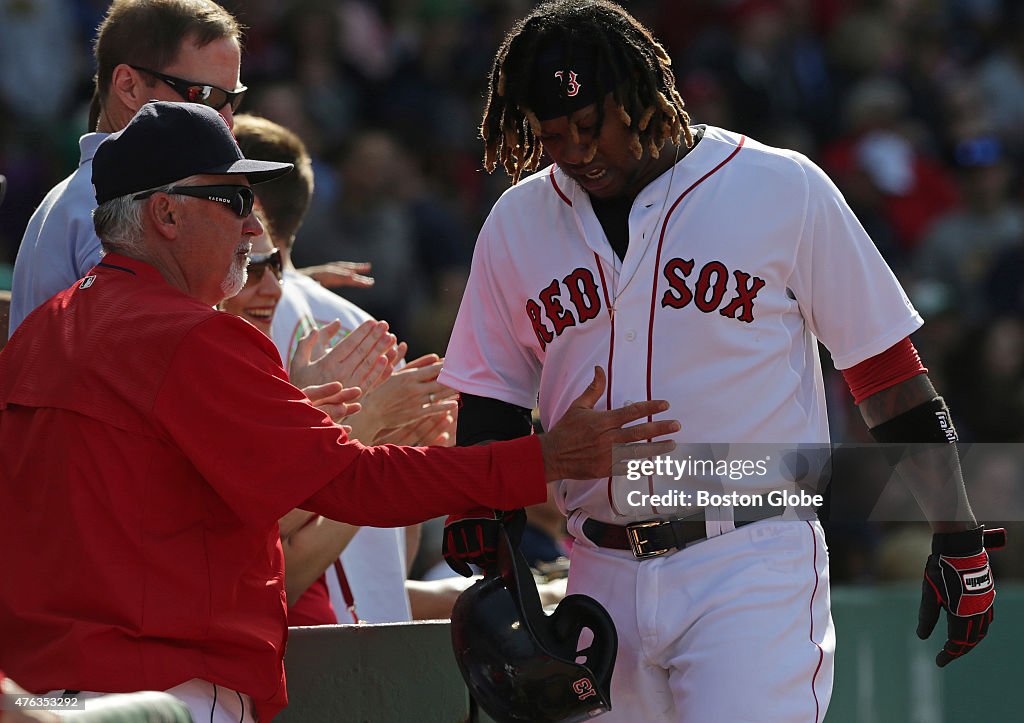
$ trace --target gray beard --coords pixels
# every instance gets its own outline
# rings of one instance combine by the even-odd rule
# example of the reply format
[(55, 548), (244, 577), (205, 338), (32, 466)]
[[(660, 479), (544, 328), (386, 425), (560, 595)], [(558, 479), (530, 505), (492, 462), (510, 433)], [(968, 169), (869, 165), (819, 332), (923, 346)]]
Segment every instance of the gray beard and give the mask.
[(224, 298), (231, 298), (241, 291), (245, 284), (247, 277), (246, 265), (235, 262), (221, 283), (221, 290)]

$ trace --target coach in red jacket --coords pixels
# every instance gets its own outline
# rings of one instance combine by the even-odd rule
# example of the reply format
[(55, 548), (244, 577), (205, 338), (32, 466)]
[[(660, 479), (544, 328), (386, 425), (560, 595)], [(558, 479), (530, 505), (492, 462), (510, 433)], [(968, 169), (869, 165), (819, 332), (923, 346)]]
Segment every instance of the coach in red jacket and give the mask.
[(70, 689), (111, 693), (147, 689), (179, 691), (198, 719), (269, 720), (286, 703), (282, 658), (286, 636), (283, 566), (276, 520), (295, 506), (358, 525), (397, 526), (476, 506), (513, 509), (545, 500), (545, 480), (606, 476), (612, 465), (612, 445), (668, 434), (677, 426), (666, 420), (621, 429), (621, 425), (668, 409), (661, 401), (605, 412), (591, 410), (602, 390), (601, 376), (548, 434), (473, 448), (365, 447), (353, 441), (289, 382), (273, 344), (248, 322), (212, 308), (243, 285), (250, 239), (263, 231), (253, 214), (251, 185), (288, 172), (290, 165), (244, 159), (222, 118), (206, 106), (156, 102), (145, 105), (124, 130), (109, 137), (95, 153), (93, 180), (99, 205), (93, 218), (107, 255), (87, 276), (31, 314), (0, 355), (0, 549), (6, 573), (0, 578), (0, 667), (32, 692)]

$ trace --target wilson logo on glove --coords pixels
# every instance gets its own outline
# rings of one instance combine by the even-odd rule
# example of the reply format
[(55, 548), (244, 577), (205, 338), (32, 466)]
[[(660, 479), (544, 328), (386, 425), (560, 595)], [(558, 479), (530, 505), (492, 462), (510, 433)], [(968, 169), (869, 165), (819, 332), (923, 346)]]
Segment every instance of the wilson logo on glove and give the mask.
[(920, 639), (927, 639), (931, 634), (943, 609), (947, 612), (947, 641), (936, 657), (937, 666), (941, 667), (969, 652), (984, 639), (994, 618), (994, 604), (996, 593), (987, 551), (1005, 546), (1005, 531), (1001, 528), (990, 530), (979, 528), (952, 533), (937, 533), (933, 535), (932, 553), (926, 562), (917, 632)]
[(979, 592), (992, 588), (992, 577), (990, 569), (987, 565), (983, 570), (977, 572), (967, 573), (963, 573), (963, 582), (965, 590), (969, 592)]

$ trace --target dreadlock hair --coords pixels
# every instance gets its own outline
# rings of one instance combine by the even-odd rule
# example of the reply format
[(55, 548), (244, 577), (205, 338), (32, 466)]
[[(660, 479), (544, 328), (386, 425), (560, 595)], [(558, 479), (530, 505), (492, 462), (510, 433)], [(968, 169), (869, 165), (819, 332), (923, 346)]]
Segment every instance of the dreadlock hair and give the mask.
[[(638, 160), (646, 150), (656, 159), (668, 139), (678, 144), (682, 138), (690, 148), (694, 142), (683, 100), (676, 89), (669, 55), (651, 33), (620, 6), (608, 0), (555, 0), (545, 2), (511, 28), (497, 52), (489, 78), (487, 101), (480, 129), (484, 145), (484, 168), (492, 173), (499, 161), (515, 185), (524, 173), (536, 170), (544, 148), (539, 138), (540, 123), (528, 104), (535, 80), (538, 51), (554, 42), (564, 48), (565, 67), (572, 67), (573, 51), (596, 52), (602, 65), (617, 72), (600, 74), (590, 81), (598, 84), (598, 99), (612, 94), (620, 120), (629, 127), (632, 137), (630, 148)], [(605, 115), (604, 102), (597, 102), (597, 119), (586, 161), (593, 158)], [(578, 130), (572, 120), (568, 129), (573, 140), (578, 142)]]

